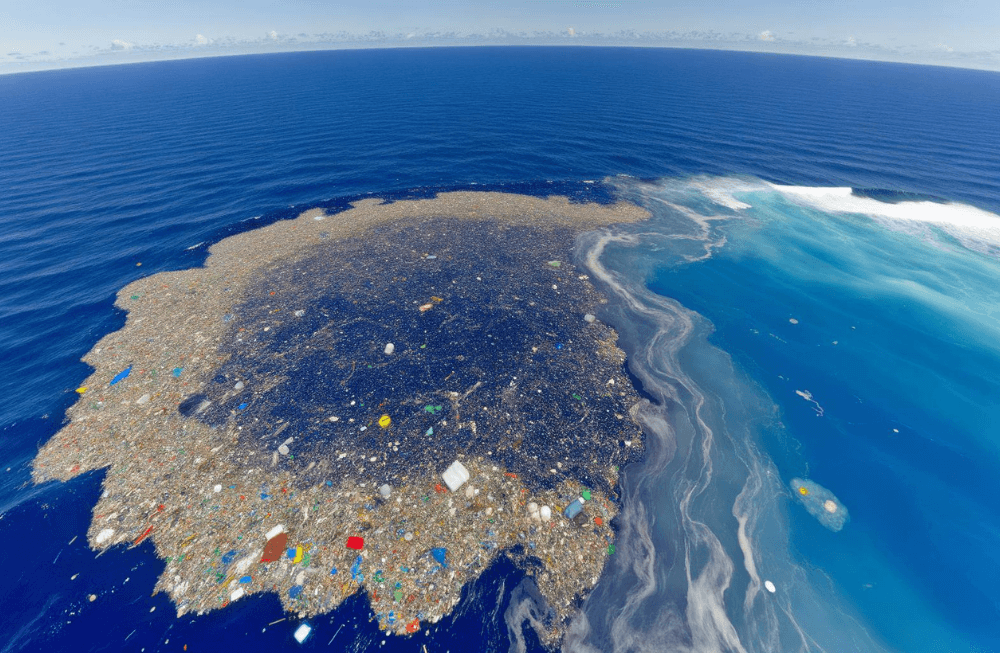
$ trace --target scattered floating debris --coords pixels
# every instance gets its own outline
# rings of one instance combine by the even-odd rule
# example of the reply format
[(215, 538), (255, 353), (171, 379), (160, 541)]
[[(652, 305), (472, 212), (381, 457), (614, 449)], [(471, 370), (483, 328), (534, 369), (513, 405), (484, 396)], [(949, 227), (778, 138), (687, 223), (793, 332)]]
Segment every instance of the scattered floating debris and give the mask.
[(835, 532), (840, 531), (849, 519), (848, 511), (832, 492), (813, 481), (793, 478), (790, 483), (794, 495), (812, 516), (816, 518), (823, 526)]

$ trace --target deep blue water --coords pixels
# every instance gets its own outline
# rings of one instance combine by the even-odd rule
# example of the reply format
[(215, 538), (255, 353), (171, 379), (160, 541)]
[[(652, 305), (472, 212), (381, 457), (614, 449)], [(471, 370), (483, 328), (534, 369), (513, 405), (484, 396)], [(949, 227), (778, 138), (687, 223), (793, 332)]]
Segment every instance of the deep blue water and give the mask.
[[(165, 596), (149, 596), (161, 566), (149, 545), (94, 557), (84, 535), (103, 475), (33, 488), (28, 473), (36, 448), (56, 431), (87, 368), (79, 358), (125, 318), (111, 307), (115, 291), (139, 276), (200, 264), (210, 242), (322, 202), (337, 205), (370, 193), (396, 198), (464, 187), (625, 198), (650, 206), (651, 222), (584, 240), (579, 257), (604, 246), (594, 275), (612, 299), (604, 319), (619, 329), (635, 375), (660, 405), (647, 413), (650, 460), (625, 472), (626, 504), (619, 549), (569, 641), (576, 650), (823, 650), (1000, 651), (1000, 432), (998, 307), (1000, 166), (1000, 74), (949, 69), (756, 54), (642, 49), (478, 48), (307, 53), (212, 59), (0, 76), (0, 554), (7, 563), (0, 594), (11, 599), (0, 627), (0, 650), (194, 650), (295, 648), (292, 621), (266, 626), (283, 616), (274, 597), (260, 597), (203, 617), (176, 619)], [(412, 640), (389, 638), (384, 649), (459, 651), (475, 636), (483, 650), (508, 650), (506, 619), (521, 575), (503, 562), (482, 579), (455, 618)], [(310, 644), (348, 650), (378, 648), (382, 639), (359, 601), (319, 620)], [(809, 478), (834, 492), (852, 514), (843, 531), (827, 531), (799, 505), (787, 487), (792, 477)], [(868, 189), (869, 204), (768, 187), (760, 179), (782, 185)], [(756, 571), (747, 570), (737, 534), (738, 515), (745, 517)], [(927, 196), (979, 209), (937, 212), (918, 201)], [(744, 601), (765, 577), (778, 589)], [(738, 210), (719, 204), (721, 193), (750, 205)], [(694, 215), (720, 217), (701, 230)]]

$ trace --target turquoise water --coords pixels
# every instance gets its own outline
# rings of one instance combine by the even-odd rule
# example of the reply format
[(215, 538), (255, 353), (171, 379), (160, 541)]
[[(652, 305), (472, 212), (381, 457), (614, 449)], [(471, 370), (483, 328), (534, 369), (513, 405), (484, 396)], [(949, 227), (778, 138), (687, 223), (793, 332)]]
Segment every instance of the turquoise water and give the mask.
[[(654, 211), (654, 219), (628, 241), (608, 244), (609, 269), (647, 265), (647, 287), (630, 291), (648, 304), (669, 297), (712, 322), (690, 315), (692, 334), (673, 371), (660, 361), (647, 388), (661, 378), (706, 394), (705, 411), (720, 423), (711, 447), (717, 469), (701, 494), (707, 501), (691, 507), (691, 519), (718, 523), (718, 533), (735, 566), (730, 593), (742, 594), (748, 582), (741, 552), (725, 545), (726, 522), (742, 512), (726, 485), (760, 480), (766, 489), (745, 513), (771, 516), (755, 532), (755, 563), (762, 578), (772, 578), (777, 591), (769, 599), (784, 603), (800, 625), (813, 634), (866, 624), (871, 641), (859, 633), (850, 644), (821, 635), (814, 645), (831, 650), (883, 647), (908, 651), (959, 651), (998, 643), (997, 588), (1000, 584), (1000, 493), (996, 492), (1000, 457), (1000, 291), (994, 227), (1000, 217), (965, 206), (924, 202), (890, 203), (860, 199), (848, 189), (790, 189), (750, 179), (700, 178), (641, 184), (625, 179), (622, 188)], [(826, 528), (797, 501), (787, 484), (797, 476), (828, 488), (850, 512), (850, 519), (838, 533)], [(672, 481), (691, 472), (682, 434), (676, 458), (665, 466)], [(699, 334), (732, 357), (732, 373), (710, 355)], [(693, 435), (689, 446), (694, 460), (705, 437)], [(778, 542), (787, 528), (787, 547), (759, 545)], [(736, 458), (743, 464), (727, 469), (726, 461)], [(825, 615), (812, 607), (826, 603)], [(733, 384), (745, 387), (736, 397)]]

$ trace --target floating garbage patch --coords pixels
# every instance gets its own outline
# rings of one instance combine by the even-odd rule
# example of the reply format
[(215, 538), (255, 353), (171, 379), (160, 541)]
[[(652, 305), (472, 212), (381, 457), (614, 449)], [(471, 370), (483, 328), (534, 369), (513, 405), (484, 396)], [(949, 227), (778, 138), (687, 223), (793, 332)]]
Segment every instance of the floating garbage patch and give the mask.
[(827, 528), (833, 531), (840, 531), (849, 519), (849, 514), (846, 508), (832, 492), (813, 481), (793, 478), (790, 483), (793, 495), (806, 509), (815, 518)]
[[(94, 549), (151, 542), (166, 566), (156, 586), (175, 602), (178, 615), (214, 611), (255, 593), (272, 592), (302, 620), (332, 610), (350, 595), (364, 591), (381, 628), (404, 636), (438, 620), (455, 606), (463, 588), (503, 552), (532, 576), (555, 615), (539, 635), (548, 646), (558, 644), (569, 620), (613, 553), (619, 468), (642, 455), (642, 432), (629, 416), (639, 399), (628, 379), (615, 332), (597, 319), (604, 299), (566, 258), (579, 232), (647, 216), (633, 204), (597, 205), (495, 193), (448, 193), (434, 199), (388, 203), (366, 199), (330, 221), (321, 209), (219, 242), (202, 268), (159, 274), (134, 282), (120, 292), (116, 304), (129, 312), (125, 328), (104, 338), (83, 359), (93, 367), (63, 428), (40, 450), (33, 467), (34, 481), (64, 480), (98, 468), (108, 468), (88, 535)], [(303, 622), (295, 638), (304, 642), (312, 628)]]

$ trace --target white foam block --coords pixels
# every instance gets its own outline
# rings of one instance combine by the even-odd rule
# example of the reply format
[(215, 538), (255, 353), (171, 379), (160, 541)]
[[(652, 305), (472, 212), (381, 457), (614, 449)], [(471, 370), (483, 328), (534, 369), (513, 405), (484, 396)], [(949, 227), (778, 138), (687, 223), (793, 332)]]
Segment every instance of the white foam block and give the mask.
[(303, 623), (296, 629), (293, 635), (297, 642), (301, 644), (307, 639), (312, 629), (310, 625)]
[(278, 535), (284, 532), (284, 526), (279, 524), (268, 531), (265, 537), (268, 541), (269, 540)]
[(460, 461), (454, 461), (441, 476), (450, 491), (455, 492), (466, 482), (470, 479), (470, 474), (466, 467)]

